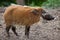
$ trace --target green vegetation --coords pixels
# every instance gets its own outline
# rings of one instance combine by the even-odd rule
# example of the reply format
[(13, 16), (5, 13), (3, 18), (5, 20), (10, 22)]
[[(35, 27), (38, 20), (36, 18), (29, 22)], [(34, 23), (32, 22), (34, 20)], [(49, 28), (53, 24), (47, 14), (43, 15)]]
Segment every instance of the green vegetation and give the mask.
[[(32, 6), (42, 6), (46, 8), (55, 8), (60, 7), (60, 0), (23, 0), (25, 1), (25, 5)], [(11, 4), (12, 3), (16, 3), (16, 0), (0, 0), (0, 6), (7, 6)]]
[(0, 0), (0, 6), (7, 6), (11, 4), (12, 3), (16, 3), (16, 0)]
[(47, 8), (56, 8), (60, 7), (60, 0), (48, 0), (47, 2), (43, 3), (42, 7), (43, 6)]
[(25, 0), (26, 5), (35, 6), (42, 6), (46, 8), (56, 8), (60, 7), (60, 0)]
[(27, 5), (34, 6), (40, 6), (45, 2), (48, 0), (25, 0), (25, 4)]

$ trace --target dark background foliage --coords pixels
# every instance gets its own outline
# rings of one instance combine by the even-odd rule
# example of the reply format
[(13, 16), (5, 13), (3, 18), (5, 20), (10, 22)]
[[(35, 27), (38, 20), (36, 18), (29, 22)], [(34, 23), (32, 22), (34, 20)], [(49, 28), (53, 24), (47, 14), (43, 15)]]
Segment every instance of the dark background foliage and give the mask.
[[(60, 0), (23, 0), (25, 3), (25, 5), (32, 6), (42, 6), (48, 8), (56, 8), (60, 7)], [(17, 3), (17, 2), (15, 2), (20, 0), (0, 0), (0, 6), (8, 6), (12, 3), (18, 4)], [(20, 3), (22, 2), (19, 2), (19, 4)]]
[(12, 3), (16, 3), (16, 0), (0, 0), (0, 6), (7, 6), (11, 4)]
[(27, 5), (31, 5), (31, 4), (36, 6), (40, 6), (45, 2), (48, 0), (25, 0), (25, 4)]

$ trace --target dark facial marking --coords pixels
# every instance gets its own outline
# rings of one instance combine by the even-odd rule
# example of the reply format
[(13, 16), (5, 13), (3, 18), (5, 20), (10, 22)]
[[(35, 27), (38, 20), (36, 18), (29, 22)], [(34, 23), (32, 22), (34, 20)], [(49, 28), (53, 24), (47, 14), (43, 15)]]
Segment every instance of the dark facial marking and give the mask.
[(42, 10), (42, 13), (46, 13), (46, 11), (44, 10)]

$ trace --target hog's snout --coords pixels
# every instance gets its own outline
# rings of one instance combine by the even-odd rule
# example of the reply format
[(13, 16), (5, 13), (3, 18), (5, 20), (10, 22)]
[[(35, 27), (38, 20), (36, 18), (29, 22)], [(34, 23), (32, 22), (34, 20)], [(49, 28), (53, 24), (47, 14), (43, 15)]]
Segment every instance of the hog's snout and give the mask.
[(55, 17), (51, 16), (53, 15), (47, 14), (46, 15), (42, 15), (43, 19), (48, 20), (54, 20)]

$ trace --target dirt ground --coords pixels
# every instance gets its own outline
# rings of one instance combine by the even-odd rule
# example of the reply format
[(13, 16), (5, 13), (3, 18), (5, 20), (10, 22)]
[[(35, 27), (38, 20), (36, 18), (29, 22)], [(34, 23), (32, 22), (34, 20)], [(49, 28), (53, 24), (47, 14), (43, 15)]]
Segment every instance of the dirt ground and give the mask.
[(24, 36), (25, 30), (24, 32), (25, 28), (25, 27), (20, 25), (20, 27), (17, 25), (16, 24), (17, 28), (16, 26), (17, 30), (16, 30), (19, 35), (20, 36), (16, 36), (10, 29), (10, 35), (12, 36), (8, 37), (7, 36), (5, 29), (5, 24), (3, 18), (3, 13), (0, 13), (0, 25), (1, 23), (0, 28), (0, 40), (60, 40), (60, 10), (58, 9), (46, 9), (46, 11), (55, 17), (55, 19), (51, 21), (47, 21), (42, 19), (41, 17), (41, 20), (37, 23), (35, 23), (35, 24), (31, 26), (29, 38), (30, 39), (26, 38), (25, 34)]

